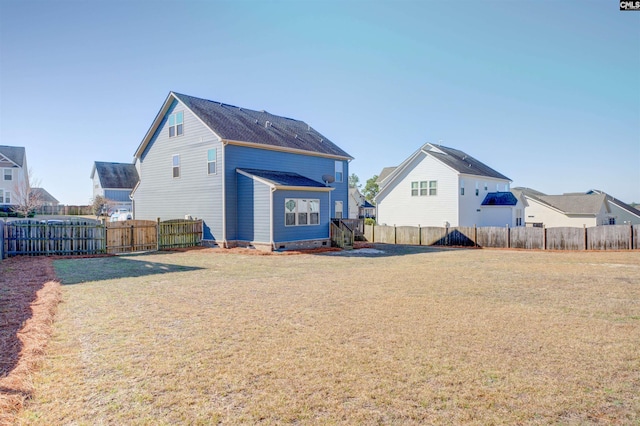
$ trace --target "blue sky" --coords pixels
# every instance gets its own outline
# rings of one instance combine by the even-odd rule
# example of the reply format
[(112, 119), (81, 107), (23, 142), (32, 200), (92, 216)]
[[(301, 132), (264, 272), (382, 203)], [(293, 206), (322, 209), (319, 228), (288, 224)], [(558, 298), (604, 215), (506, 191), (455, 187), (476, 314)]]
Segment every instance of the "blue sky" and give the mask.
[(640, 202), (640, 12), (620, 12), (617, 0), (429, 1), (64, 1), (0, 0), (0, 144), (26, 147), (29, 165), (44, 187), (64, 204), (88, 204), (92, 195), (90, 172), (94, 161), (132, 161), (133, 155), (170, 90), (182, 93), (304, 120), (356, 158), (349, 167), (363, 183), (386, 166), (396, 166), (427, 141), (463, 150), (514, 180), (512, 186), (526, 186), (550, 194), (601, 189), (627, 202)]

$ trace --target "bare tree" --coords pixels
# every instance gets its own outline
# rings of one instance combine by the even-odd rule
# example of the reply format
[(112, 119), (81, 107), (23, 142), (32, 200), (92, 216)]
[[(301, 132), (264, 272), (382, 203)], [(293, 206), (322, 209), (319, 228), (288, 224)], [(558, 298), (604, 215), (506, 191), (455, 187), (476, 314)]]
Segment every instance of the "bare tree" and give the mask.
[(96, 217), (107, 216), (109, 211), (113, 208), (114, 202), (108, 199), (101, 195), (98, 195), (92, 199), (92, 210)]
[(40, 185), (40, 180), (34, 177), (32, 169), (28, 169), (27, 174), (24, 179), (18, 179), (13, 187), (12, 200), (12, 210), (22, 216), (26, 217), (33, 213), (44, 204), (43, 194), (39, 187)]

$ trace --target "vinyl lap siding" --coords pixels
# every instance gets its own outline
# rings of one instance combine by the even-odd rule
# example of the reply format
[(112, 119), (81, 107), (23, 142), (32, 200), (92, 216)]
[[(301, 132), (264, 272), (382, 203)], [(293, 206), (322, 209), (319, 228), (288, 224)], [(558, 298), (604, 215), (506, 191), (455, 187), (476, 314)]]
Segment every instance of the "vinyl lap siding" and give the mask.
[[(472, 175), (460, 175), (458, 186), (459, 214), (458, 226), (481, 226), (485, 222), (490, 222), (492, 225), (499, 222), (500, 226), (511, 225), (511, 220), (505, 221), (505, 217), (503, 212), (499, 210), (484, 211), (482, 204), (487, 194), (491, 192), (504, 191), (508, 187), (509, 181), (505, 180)], [(465, 193), (463, 196), (460, 192), (461, 181), (464, 181)], [(475, 196), (476, 182), (478, 184), (479, 196)], [(491, 212), (494, 212), (499, 217), (491, 218)], [(484, 189), (484, 183), (487, 183), (487, 190)]]
[(266, 243), (270, 243), (270, 206), (271, 190), (269, 186), (261, 182), (243, 175), (238, 174), (237, 178), (238, 186), (238, 240), (242, 241)]
[[(227, 194), (227, 240), (234, 240), (238, 238), (237, 208), (238, 204), (237, 195), (237, 168), (250, 168), (266, 170), (272, 170), (296, 173), (322, 183), (322, 176), (328, 174), (333, 176), (335, 171), (335, 159), (319, 157), (232, 145), (226, 145), (225, 150), (225, 158)], [(343, 201), (343, 212), (348, 213), (348, 161), (343, 161), (344, 182), (329, 184), (335, 188), (331, 193), (331, 216), (334, 215), (334, 204), (336, 200)], [(291, 236), (291, 241), (307, 239), (303, 235), (300, 239), (297, 235), (301, 230), (289, 229), (284, 233)], [(278, 215), (275, 211), (278, 207), (274, 205), (274, 225), (279, 222)], [(282, 209), (281, 222), (284, 227), (284, 211)], [(327, 210), (327, 229), (324, 238), (328, 232), (328, 218), (329, 210)], [(303, 198), (309, 198), (308, 192), (304, 192)], [(280, 207), (284, 209), (284, 204)]]
[[(134, 194), (134, 206), (136, 219), (154, 220), (159, 217), (163, 220), (184, 218), (187, 214), (204, 220), (204, 240), (222, 240), (222, 222), (221, 209), (222, 203), (221, 144), (218, 138), (179, 102), (174, 101), (137, 164), (142, 181)], [(169, 114), (175, 111), (184, 111), (184, 133), (180, 136), (169, 138), (167, 122)], [(217, 174), (207, 175), (207, 149), (217, 148)], [(180, 178), (172, 178), (172, 159), (175, 154), (180, 154)]]
[[(450, 226), (458, 226), (458, 214), (457, 197), (458, 176), (456, 172), (432, 158), (422, 154), (415, 159), (413, 164), (409, 165), (403, 174), (397, 177), (390, 188), (386, 189), (382, 198), (378, 199), (377, 210), (377, 221), (381, 224), (403, 226), (443, 226), (443, 222), (449, 222)], [(411, 181), (430, 181), (435, 179), (438, 183), (437, 196), (411, 196)]]

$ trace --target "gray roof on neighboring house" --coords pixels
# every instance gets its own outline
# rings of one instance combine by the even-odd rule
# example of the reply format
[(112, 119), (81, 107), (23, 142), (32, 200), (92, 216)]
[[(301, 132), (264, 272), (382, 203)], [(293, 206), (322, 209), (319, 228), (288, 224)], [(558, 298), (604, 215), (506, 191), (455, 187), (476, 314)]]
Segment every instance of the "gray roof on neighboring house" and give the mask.
[(38, 194), (38, 195), (43, 203), (51, 205), (56, 205), (60, 202), (43, 188), (35, 188), (35, 187), (31, 189), (34, 194)]
[[(97, 172), (100, 180), (101, 187), (107, 189), (133, 189), (139, 181), (139, 177), (135, 165), (130, 163), (101, 162), (96, 161), (94, 165), (94, 172)], [(93, 172), (91, 176), (93, 178)]]
[(241, 169), (237, 169), (237, 171), (245, 174), (255, 176), (267, 181), (275, 186), (301, 187), (318, 188), (325, 188), (330, 189), (325, 184), (305, 177), (296, 173), (276, 171), (255, 169), (249, 169), (243, 168)]
[(302, 121), (279, 116), (263, 111), (257, 111), (177, 93), (171, 93), (186, 106), (213, 131), (223, 139), (229, 141), (248, 142), (263, 145), (299, 150), (348, 158), (352, 157), (324, 136)]
[(637, 209), (606, 193), (604, 191), (592, 189), (585, 194), (605, 194), (607, 201), (612, 203), (625, 210), (635, 215), (640, 217), (640, 210)]
[(0, 154), (6, 157), (11, 161), (15, 163), (20, 167), (23, 167), (26, 155), (26, 151), (24, 147), (18, 147), (12, 146), (0, 145)]
[(486, 206), (515, 206), (518, 201), (512, 192), (492, 192), (487, 194), (481, 205)]
[(595, 215), (599, 213), (605, 200), (606, 196), (603, 194), (583, 194), (579, 195), (553, 195), (531, 196), (529, 197), (550, 206), (566, 214)]
[[(500, 173), (471, 156), (459, 150), (435, 144), (428, 143), (424, 148), (432, 156), (460, 173), (474, 175), (484, 176), (501, 179), (510, 180), (509, 178)], [(437, 148), (435, 149), (429, 149), (429, 146)], [(441, 154), (438, 150), (443, 152)]]
[(380, 182), (383, 180), (393, 172), (398, 167), (384, 167), (378, 176), (378, 178), (376, 182)]
[(542, 196), (547, 195), (539, 191), (530, 188), (522, 187), (513, 187), (515, 188), (511, 188), (511, 192), (517, 197), (520, 197), (522, 194), (534, 197), (538, 196)]

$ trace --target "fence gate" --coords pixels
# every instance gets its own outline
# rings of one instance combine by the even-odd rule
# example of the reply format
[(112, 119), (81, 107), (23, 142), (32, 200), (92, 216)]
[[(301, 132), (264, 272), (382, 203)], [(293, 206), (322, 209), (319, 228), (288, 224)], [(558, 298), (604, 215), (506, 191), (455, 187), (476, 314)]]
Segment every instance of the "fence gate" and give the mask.
[(158, 250), (158, 241), (157, 224), (155, 221), (133, 220), (119, 222), (110, 222), (106, 223), (106, 252), (112, 254), (140, 251)]

